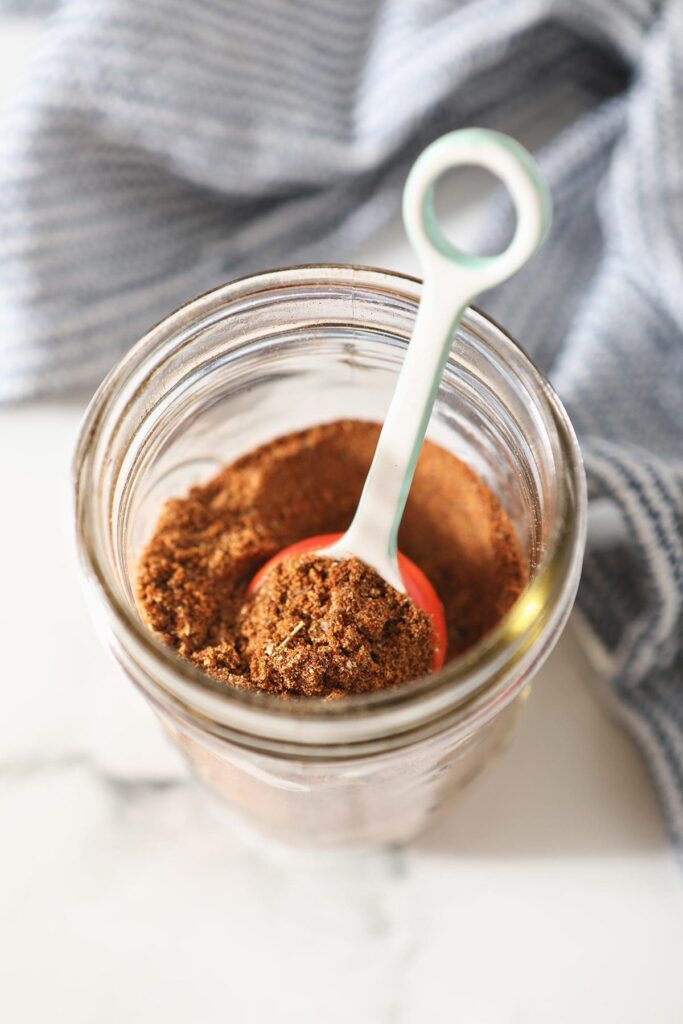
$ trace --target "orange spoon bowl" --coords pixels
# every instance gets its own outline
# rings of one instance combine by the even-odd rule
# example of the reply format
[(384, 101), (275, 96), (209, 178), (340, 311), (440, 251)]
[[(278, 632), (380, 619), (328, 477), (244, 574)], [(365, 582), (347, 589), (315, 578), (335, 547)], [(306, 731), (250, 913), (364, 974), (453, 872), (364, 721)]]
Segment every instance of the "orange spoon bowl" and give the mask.
[[(434, 588), (422, 570), (411, 560), (399, 551), (398, 562), (401, 577), (407, 594), (419, 608), (430, 616), (434, 630), (434, 651), (431, 669), (436, 672), (444, 663), (447, 644), (447, 636), (445, 616), (443, 606)], [(344, 534), (336, 533), (311, 537), (295, 543), (283, 549), (266, 562), (254, 576), (249, 585), (247, 595), (254, 593), (267, 573), (277, 564), (285, 558), (294, 557), (319, 550), (323, 550), (340, 540)]]

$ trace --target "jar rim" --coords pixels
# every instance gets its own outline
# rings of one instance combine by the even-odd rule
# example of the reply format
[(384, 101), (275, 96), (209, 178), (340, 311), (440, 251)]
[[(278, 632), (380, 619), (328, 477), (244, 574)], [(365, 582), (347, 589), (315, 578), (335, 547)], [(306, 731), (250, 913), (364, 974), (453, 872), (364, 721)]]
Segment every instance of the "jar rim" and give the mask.
[(283, 701), (280, 697), (223, 685), (177, 655), (147, 627), (118, 590), (98, 543), (93, 521), (95, 503), (89, 500), (96, 487), (94, 454), (108, 416), (115, 415), (131, 390), (141, 387), (149, 374), (148, 359), (158, 358), (192, 325), (194, 336), (211, 315), (260, 292), (307, 286), (360, 286), (418, 304), (422, 281), (410, 275), (354, 264), (312, 264), (267, 271), (232, 281), (189, 300), (146, 333), (107, 375), (93, 397), (86, 412), (75, 451), (73, 466), (77, 544), (83, 571), (118, 627), (115, 654), (125, 669), (134, 666), (136, 680), (147, 694), (181, 717), (241, 745), (262, 747), (285, 756), (303, 748), (322, 758), (332, 749), (351, 755), (413, 743), (424, 735), (457, 725), (473, 730), (508, 704), (523, 687), (533, 662), (534, 671), (565, 623), (575, 596), (586, 533), (586, 497), (583, 464), (578, 442), (564, 407), (549, 382), (507, 331), (475, 307), (467, 308), (462, 324), (490, 348), (490, 336), (495, 335), (498, 355), (504, 354), (536, 389), (553, 427), (564, 471), (557, 476), (558, 510), (548, 542), (532, 578), (501, 622), (473, 647), (435, 673), (391, 689), (329, 702), (322, 698)]

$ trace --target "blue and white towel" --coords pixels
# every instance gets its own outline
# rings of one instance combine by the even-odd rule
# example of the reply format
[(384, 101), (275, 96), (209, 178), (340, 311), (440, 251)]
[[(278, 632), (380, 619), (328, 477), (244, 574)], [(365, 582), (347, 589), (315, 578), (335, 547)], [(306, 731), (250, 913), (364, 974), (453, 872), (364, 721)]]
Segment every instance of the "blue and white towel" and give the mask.
[(616, 713), (640, 743), (658, 785), (673, 836), (683, 846), (683, 3), (678, 0), (174, 0), (63, 0), (52, 13), (42, 49), (3, 129), (0, 159), (0, 397), (10, 401), (95, 383), (128, 345), (159, 317), (195, 293), (239, 274), (283, 263), (345, 259), (396, 214), (407, 168), (421, 146), (444, 130), (475, 123), (516, 131), (562, 109), (569, 124), (538, 155), (552, 188), (556, 213), (553, 231), (539, 258), (484, 304), (521, 340), (554, 380), (581, 435), (594, 507), (609, 510), (619, 529), (592, 533), (578, 604)]

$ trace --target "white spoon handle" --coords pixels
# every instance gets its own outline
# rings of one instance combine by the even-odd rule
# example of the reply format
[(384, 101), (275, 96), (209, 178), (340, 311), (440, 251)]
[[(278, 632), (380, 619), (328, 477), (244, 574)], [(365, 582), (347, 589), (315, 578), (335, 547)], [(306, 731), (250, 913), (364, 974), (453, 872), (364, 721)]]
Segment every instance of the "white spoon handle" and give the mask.
[[(352, 554), (371, 565), (398, 590), (404, 590), (396, 559), (398, 531), (414, 472), (454, 334), (464, 310), (476, 296), (502, 282), (522, 267), (542, 242), (550, 223), (550, 197), (528, 151), (504, 134), (482, 129), (468, 129), (447, 134), (428, 147), (418, 158), (407, 179), (403, 199), (403, 216), (407, 234), (419, 259), (425, 281), (414, 329), (353, 522), (344, 537), (326, 553), (339, 558)], [(464, 253), (446, 239), (436, 221), (433, 202), (434, 188), (441, 175), (447, 170), (463, 165), (483, 166), (503, 181), (512, 196), (517, 216), (516, 232), (507, 250), (495, 256), (480, 256)]]

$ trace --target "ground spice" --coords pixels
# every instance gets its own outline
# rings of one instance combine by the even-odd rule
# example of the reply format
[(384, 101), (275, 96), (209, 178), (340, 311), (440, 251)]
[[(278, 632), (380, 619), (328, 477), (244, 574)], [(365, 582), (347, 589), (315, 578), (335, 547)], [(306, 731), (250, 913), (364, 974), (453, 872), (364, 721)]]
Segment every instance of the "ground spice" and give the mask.
[[(140, 609), (148, 625), (180, 655), (228, 685), (291, 694), (306, 693), (306, 687), (289, 687), (258, 654), (253, 621), (244, 609), (247, 587), (256, 570), (280, 549), (308, 536), (343, 531), (352, 518), (378, 437), (379, 425), (346, 419), (290, 434), (261, 446), (220, 471), (211, 481), (166, 504), (153, 534), (140, 559), (137, 592)], [(478, 476), (455, 456), (427, 440), (423, 447), (398, 540), (402, 551), (425, 571), (444, 605), (448, 632), (447, 661), (464, 652), (491, 630), (510, 607), (526, 582), (526, 572), (514, 531), (505, 510)], [(331, 697), (352, 691), (350, 681), (339, 674), (320, 682), (320, 691)], [(354, 686), (371, 690), (382, 684), (379, 676), (358, 677)], [(297, 652), (304, 642), (303, 627), (289, 642)], [(383, 678), (385, 687), (399, 682), (390, 669)]]
[(309, 555), (285, 559), (269, 570), (256, 592), (245, 605), (239, 617), (237, 644), (246, 662), (252, 685), (272, 692), (311, 696), (338, 696), (383, 689), (428, 674), (433, 655), (433, 628), (430, 618), (411, 599), (392, 588), (374, 570), (355, 558), (338, 561)]

